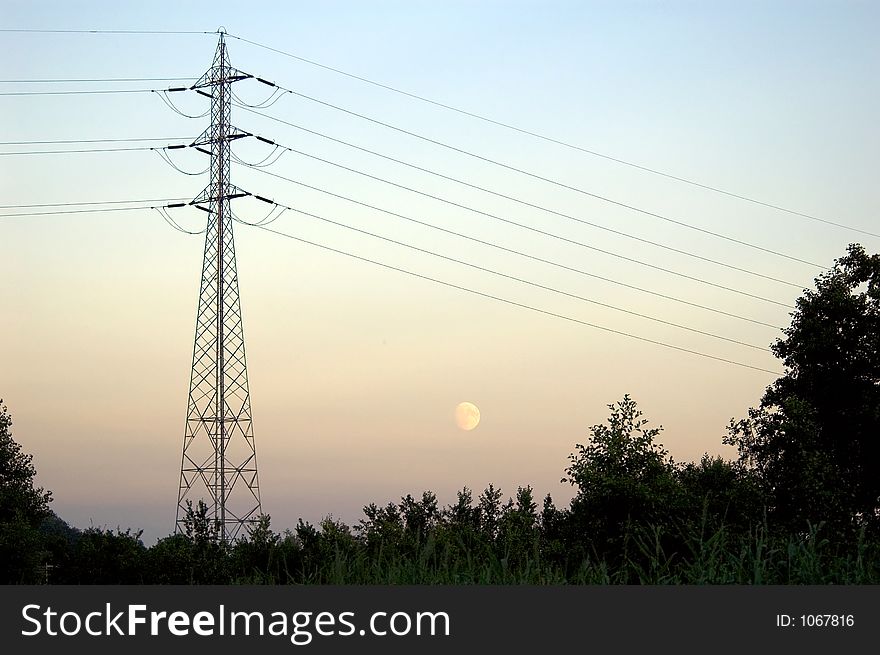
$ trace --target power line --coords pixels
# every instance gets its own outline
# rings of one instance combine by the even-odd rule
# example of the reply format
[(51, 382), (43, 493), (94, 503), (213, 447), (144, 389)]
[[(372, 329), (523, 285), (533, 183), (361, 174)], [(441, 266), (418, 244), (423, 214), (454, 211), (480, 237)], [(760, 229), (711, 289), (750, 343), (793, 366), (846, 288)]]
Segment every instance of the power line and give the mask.
[(586, 326), (675, 350), (726, 363), (778, 376), (783, 373), (737, 361), (724, 358), (699, 351), (689, 349), (660, 341), (595, 324), (572, 317), (511, 300), (498, 296), (434, 278), (415, 272), (311, 241), (264, 226), (254, 226), (259, 229), (318, 248), (339, 254), (368, 263), (441, 285), (538, 313)]
[(143, 206), (139, 207), (124, 207), (104, 208), (92, 209), (66, 210), (43, 212), (29, 212), (6, 214), (0, 214), (0, 218), (31, 216), (60, 215), (67, 214), (97, 213), (106, 212), (117, 212), (155, 209), (155, 206)]
[(7, 83), (11, 84), (18, 83), (24, 84), (29, 83), (102, 83), (135, 82), (160, 81), (190, 81), (196, 79), (192, 77), (140, 77), (138, 78), (88, 78), (90, 79), (78, 78), (48, 79), (10, 79), (0, 80), (0, 83)]
[(147, 147), (129, 147), (125, 148), (115, 148), (83, 149), (54, 150), (32, 151), (8, 152), (0, 152), (0, 156), (35, 155), (58, 154), (72, 154), (95, 153), (117, 152), (138, 151), (142, 151), (153, 150), (153, 148)]
[(27, 204), (7, 205), (0, 205), (0, 209), (17, 209), (28, 208), (51, 207), (74, 206), (100, 205), (111, 204), (155, 203), (158, 202), (169, 202), (167, 203), (179, 202), (184, 199), (176, 198), (163, 198), (161, 199), (118, 200), (85, 202), (85, 201), (76, 202), (54, 203)]
[(199, 119), (205, 117), (210, 111), (210, 107), (201, 114), (197, 115), (190, 115), (178, 108), (170, 98), (168, 90), (164, 90), (157, 92), (158, 97), (174, 112), (183, 117), (191, 119)]
[(95, 139), (46, 140), (16, 141), (0, 142), (0, 146), (34, 145), (75, 144), (104, 143), (131, 142), (164, 141), (178, 141), (185, 140), (187, 137), (159, 137), (157, 138), (117, 138)]
[(138, 207), (93, 208), (89, 209), (40, 212), (23, 212), (8, 214), (0, 214), (0, 219), (11, 217), (29, 217), (55, 215), (113, 212), (144, 210), (156, 210), (171, 227), (180, 232), (190, 235), (201, 235), (205, 230), (195, 232), (187, 230), (178, 224), (167, 212), (168, 207), (180, 206), (190, 203), (176, 199), (158, 199), (156, 200), (124, 201), (107, 201), (92, 203), (81, 202), (71, 203), (62, 203), (0, 206), (0, 209), (20, 207), (22, 208), (39, 207), (74, 206), (97, 204), (107, 204), (137, 202), (165, 202), (169, 200), (173, 202), (162, 206), (151, 205)]
[[(469, 293), (572, 322), (683, 352), (775, 375), (782, 375), (779, 372), (693, 350), (584, 321), (571, 317), (510, 300), (430, 277), (324, 245), (316, 243), (257, 224), (247, 224), (263, 230), (310, 245), (415, 277)], [(44, 212), (28, 212), (0, 215), (0, 218), (31, 216), (112, 212), (167, 209), (168, 205), (164, 207), (150, 206), (71, 210)], [(197, 234), (177, 227), (181, 231), (190, 234)], [(301, 213), (306, 213), (299, 210), (292, 210)]]
[(268, 213), (263, 218), (253, 222), (246, 221), (238, 216), (234, 210), (230, 209), (234, 219), (239, 222), (251, 226), (260, 226), (270, 224), (277, 220), (283, 214), (291, 208), (265, 199), (265, 201), (272, 202), (272, 207)]
[[(416, 224), (460, 238), (464, 239), (502, 251), (572, 272), (644, 293), (729, 317), (778, 330), (780, 327), (775, 325), (726, 311), (650, 290), (613, 279), (591, 273), (582, 269), (576, 268), (487, 241), (442, 227), (405, 215), (295, 180), (287, 178), (280, 178), (298, 185), (336, 198)], [(262, 222), (257, 222), (248, 225), (257, 225)], [(281, 177), (271, 173), (267, 173), (276, 177)]]
[(721, 239), (785, 258), (827, 270), (826, 267), (739, 239), (703, 228), (654, 212), (647, 210), (558, 181), (443, 142), (339, 106), (283, 87), (279, 87), (297, 96), (398, 132), (499, 167), (608, 203), (613, 205)]
[(234, 152), (231, 153), (232, 158), (238, 163), (253, 168), (268, 168), (275, 164), (285, 153), (288, 150), (276, 144), (275, 145), (268, 155), (258, 162), (249, 162), (234, 154)]
[[(354, 144), (298, 125), (290, 122), (242, 107), (245, 110), (320, 137), (416, 170), (486, 193), (598, 229), (697, 259), (797, 288), (802, 288), (802, 285), (793, 283), (748, 269), (727, 263), (688, 251), (640, 237), (626, 232), (598, 224), (490, 189), (393, 157)], [(255, 135), (257, 139), (298, 154), (311, 157), (311, 155), (293, 149)], [(803, 263), (818, 266), (808, 261), (773, 251), (768, 252)], [(764, 248), (749, 244), (752, 248), (768, 251)]]
[(176, 164), (165, 149), (153, 149), (160, 157), (165, 162), (175, 170), (180, 173), (189, 176), (200, 176), (208, 172), (211, 166), (209, 166), (202, 170), (196, 172), (186, 171)]
[[(523, 203), (570, 219), (596, 228), (605, 230), (657, 246), (733, 269), (799, 288), (799, 285), (775, 278), (698, 255), (650, 241), (609, 228), (592, 223), (523, 201)], [(374, 179), (381, 182), (461, 208), (493, 218), (500, 220), (506, 220), (492, 214), (431, 194), (386, 180), (355, 169), (350, 168), (325, 159), (272, 142), (273, 144), (295, 153)], [(0, 156), (54, 154), (69, 154), (156, 150), (161, 155), (168, 147), (163, 148), (143, 147), (125, 148), (79, 149), (32, 151), (0, 153)], [(180, 172), (189, 175), (201, 175), (204, 171), (194, 173), (184, 171), (178, 167), (171, 161), (166, 159), (167, 162)], [(737, 291), (746, 295), (771, 302), (777, 302), (745, 292)], [(703, 280), (698, 281), (715, 286), (720, 286)], [(722, 289), (733, 290), (731, 287), (721, 286)], [(170, 148), (180, 148), (185, 146), (179, 145)], [(245, 163), (249, 167), (256, 168), (255, 166)], [(264, 141), (269, 142), (261, 137), (256, 137)], [(472, 187), (469, 183), (461, 182)], [(698, 279), (686, 275), (691, 279)], [(513, 197), (503, 196), (512, 199)]]
[[(194, 176), (204, 174), (207, 170), (196, 172), (185, 171), (176, 164), (173, 161), (167, 153), (170, 150), (181, 149), (190, 147), (189, 145), (183, 144), (178, 144), (161, 147), (151, 147), (147, 146), (114, 148), (89, 148), (24, 151), (0, 152), (0, 156), (35, 155), (75, 154), (94, 153), (122, 152), (143, 151), (151, 151), (155, 152), (167, 163), (177, 171), (186, 175)], [(133, 140), (118, 139), (106, 141), (139, 141)], [(95, 140), (91, 142), (99, 142), (103, 140)], [(69, 141), (64, 143), (77, 143)]]
[(275, 86), (270, 95), (261, 102), (253, 104), (247, 103), (234, 91), (232, 91), (232, 98), (238, 103), (243, 106), (254, 109), (268, 108), (275, 104), (283, 95), (285, 91), (276, 86)]
[[(666, 299), (734, 318), (776, 329), (778, 326), (663, 294), (608, 278), (509, 248), (460, 233), (338, 194), (296, 181), (294, 182), (303, 186), (361, 206), (394, 216), (410, 222), (506, 252), (573, 272)], [(186, 203), (188, 199), (174, 198), (153, 199), (86, 201), (55, 203), (0, 205), (0, 209), (22, 209), (142, 203)], [(266, 225), (278, 219), (283, 211), (274, 216), (275, 208), (265, 218), (255, 223), (250, 223), (239, 218), (239, 221), (253, 226)], [(274, 202), (272, 203), (286, 211), (289, 207)], [(39, 213), (28, 214), (10, 214), (13, 215), (39, 215)]]
[[(694, 276), (679, 272), (610, 251), (604, 250), (586, 243), (565, 237), (511, 220), (503, 217), (424, 192), (354, 169), (309, 155), (304, 155), (327, 163), (396, 187), (401, 188), (480, 215), (541, 234), (562, 241), (647, 267), (700, 283), (791, 309), (790, 305), (745, 291), (716, 283)], [(260, 168), (253, 169), (280, 179), (299, 184), (296, 181)]]
[(33, 155), (60, 154), (72, 154), (95, 153), (143, 151), (156, 151), (172, 149), (180, 149), (190, 147), (187, 145), (171, 145), (173, 146), (155, 147), (145, 146), (113, 148), (95, 148), (47, 150), (25, 151), (0, 152), (0, 156)]
[(207, 225), (203, 230), (196, 232), (191, 231), (184, 228), (180, 225), (172, 218), (167, 210), (167, 207), (153, 207), (162, 217), (169, 226), (178, 231), (188, 235), (197, 235), (205, 233), (207, 230)]
[(9, 28), (5, 29), (0, 29), (0, 33), (32, 33), (53, 34), (58, 33), (81, 34), (122, 34), (145, 35), (157, 35), (161, 34), (172, 35), (213, 34), (219, 33), (216, 31), (190, 31), (168, 30), (117, 30), (95, 29), (22, 29)]
[[(466, 261), (445, 255), (401, 241), (365, 230), (292, 207), (273, 203), (284, 208), (329, 224), (438, 258), (523, 284), (568, 297), (673, 327), (769, 353), (767, 348), (666, 320), (606, 303), (587, 297), (563, 291), (557, 288), (541, 284)], [(255, 223), (250, 225), (259, 226)]]
[(227, 36), (326, 70), (448, 110), (523, 134), (633, 168), (727, 196), (813, 221), (879, 238), (879, 234), (802, 212), (733, 192), (714, 186), (632, 162), (529, 130), (453, 106), (357, 75), (287, 52), (229, 33)]
[(154, 92), (158, 91), (153, 89), (104, 89), (102, 90), (76, 90), (54, 91), (37, 91), (15, 92), (0, 92), (0, 96), (38, 96), (61, 95), (83, 95), (106, 94), (128, 94)]

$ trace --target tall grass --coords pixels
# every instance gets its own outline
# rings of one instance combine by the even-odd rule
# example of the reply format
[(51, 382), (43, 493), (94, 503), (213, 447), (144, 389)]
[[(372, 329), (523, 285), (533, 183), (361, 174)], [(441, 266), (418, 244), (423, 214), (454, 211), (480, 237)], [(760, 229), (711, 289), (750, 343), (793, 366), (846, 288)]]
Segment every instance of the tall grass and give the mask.
[(294, 548), (284, 558), (280, 574), (266, 576), (265, 572), (239, 570), (235, 582), (250, 584), (420, 585), (553, 585), (568, 584), (731, 585), (877, 584), (880, 580), (880, 546), (866, 542), (862, 534), (850, 547), (842, 547), (823, 535), (819, 527), (812, 526), (805, 533), (782, 538), (771, 536), (764, 527), (753, 530), (746, 538), (735, 538), (723, 528), (707, 535), (696, 535), (683, 552), (669, 552), (665, 549), (662, 531), (654, 528), (629, 536), (624, 552), (611, 563), (607, 559), (589, 558), (579, 562), (546, 561), (537, 547), (512, 565), (509, 558), (490, 551), (475, 552), (452, 544), (439, 549), (431, 540), (409, 551), (386, 555), (381, 550), (372, 557), (363, 549), (335, 549), (322, 559), (304, 563)]

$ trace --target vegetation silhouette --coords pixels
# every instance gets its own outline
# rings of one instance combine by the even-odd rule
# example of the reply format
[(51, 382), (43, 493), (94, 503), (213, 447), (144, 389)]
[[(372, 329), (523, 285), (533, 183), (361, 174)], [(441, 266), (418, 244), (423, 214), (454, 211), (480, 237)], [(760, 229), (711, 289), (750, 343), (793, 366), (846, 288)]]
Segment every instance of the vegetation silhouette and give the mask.
[(772, 520), (793, 530), (801, 529), (806, 521), (824, 521), (835, 531), (851, 532), (866, 529), (875, 534), (880, 526), (880, 255), (868, 256), (861, 246), (850, 245), (847, 255), (837, 261), (832, 269), (816, 280), (816, 290), (807, 290), (797, 302), (790, 327), (785, 330), (785, 337), (772, 346), (773, 353), (783, 361), (788, 372), (768, 387), (758, 407), (750, 410), (748, 418), (731, 423), (726, 443), (738, 446), (741, 462), (755, 469), (763, 486)]
[(268, 514), (261, 517), (246, 537), (224, 544), (205, 504), (188, 505), (184, 533), (171, 535), (146, 549), (138, 531), (72, 528), (48, 509), (52, 494), (34, 486), (33, 461), (12, 438), (10, 414), (0, 403), (0, 583), (141, 584), (877, 584), (880, 580), (880, 278), (880, 258), (854, 246), (799, 299), (786, 335), (772, 346), (788, 371), (771, 385), (747, 418), (731, 421), (725, 442), (739, 448), (736, 462), (706, 455), (698, 462), (676, 463), (658, 441), (662, 427), (651, 427), (629, 395), (611, 405), (608, 421), (591, 427), (588, 442), (575, 445), (562, 479), (577, 488), (569, 507), (557, 507), (549, 494), (539, 508), (531, 487), (520, 487), (510, 499), (491, 484), (477, 497), (466, 487), (445, 507), (430, 490), (381, 506), (371, 503), (353, 528), (329, 516), (316, 525), (300, 520), (293, 530), (273, 532)]

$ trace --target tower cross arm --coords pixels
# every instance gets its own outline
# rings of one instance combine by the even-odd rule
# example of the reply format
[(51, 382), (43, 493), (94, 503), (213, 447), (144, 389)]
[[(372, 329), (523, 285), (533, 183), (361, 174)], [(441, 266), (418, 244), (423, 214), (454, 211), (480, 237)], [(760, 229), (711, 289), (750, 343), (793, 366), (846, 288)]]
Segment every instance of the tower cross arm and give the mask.
[(235, 82), (253, 78), (254, 76), (227, 65), (222, 66), (216, 65), (209, 69), (192, 85), (189, 88), (193, 90), (216, 86), (222, 84)]
[(192, 205), (197, 205), (209, 203), (214, 203), (227, 200), (250, 196), (252, 194), (237, 187), (229, 183), (227, 186), (226, 192), (218, 198), (215, 193), (216, 190), (214, 186), (208, 186), (188, 204)]
[[(199, 146), (214, 144), (218, 141), (217, 130), (212, 128), (208, 128), (189, 145), (207, 154), (212, 154), (199, 148)], [(239, 139), (254, 136), (252, 134), (230, 125), (221, 139), (227, 142)]]

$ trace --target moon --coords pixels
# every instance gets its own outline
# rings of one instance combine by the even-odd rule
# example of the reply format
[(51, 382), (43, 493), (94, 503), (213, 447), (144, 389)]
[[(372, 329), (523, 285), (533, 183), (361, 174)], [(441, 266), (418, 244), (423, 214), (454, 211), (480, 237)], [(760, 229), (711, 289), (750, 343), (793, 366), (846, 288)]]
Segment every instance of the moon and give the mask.
[(455, 409), (455, 418), (456, 424), (461, 430), (470, 431), (476, 428), (480, 421), (480, 411), (478, 407), (472, 403), (468, 402), (460, 402)]

